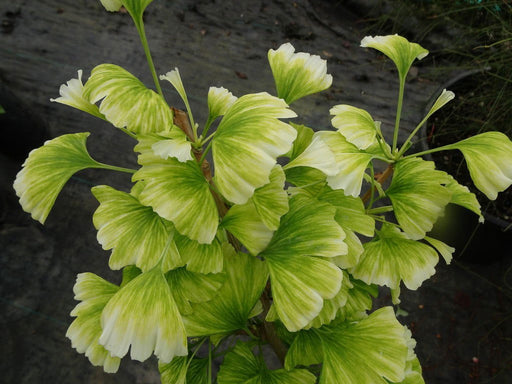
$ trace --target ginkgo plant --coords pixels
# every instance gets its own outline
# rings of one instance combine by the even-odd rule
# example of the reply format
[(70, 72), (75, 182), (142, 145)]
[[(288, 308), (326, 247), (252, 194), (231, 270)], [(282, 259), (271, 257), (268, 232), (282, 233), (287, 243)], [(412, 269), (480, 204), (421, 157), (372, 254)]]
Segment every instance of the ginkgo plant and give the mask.
[[(449, 203), (459, 204), (482, 216), (475, 195), (417, 153), (407, 154), (414, 136), (429, 117), (454, 97), (453, 92), (443, 91), (427, 115), (401, 146), (397, 143), (406, 76), (414, 60), (424, 58), (428, 51), (398, 35), (365, 37), (360, 46), (374, 48), (390, 58), (398, 69), (399, 81), (396, 125), (389, 145), (377, 122), (367, 111), (351, 105), (335, 105), (330, 110), (334, 130), (314, 130), (291, 120), (298, 116), (289, 106), (296, 100), (327, 89), (333, 83), (324, 59), (295, 50), (289, 42), (267, 53), (278, 96), (263, 92), (237, 97), (224, 88), (210, 87), (207, 96), (209, 115), (203, 125), (195, 121), (178, 68), (158, 78), (150, 54), (141, 15), (152, 0), (100, 0), (108, 11), (117, 11), (123, 6), (133, 18), (144, 48), (157, 91), (149, 89), (133, 75), (115, 64), (97, 65), (84, 85), (81, 72), (60, 88), (60, 97), (51, 101), (69, 105), (107, 121), (133, 138), (140, 168), (132, 169), (99, 163), (90, 156), (86, 147), (88, 132), (62, 135), (32, 151), (13, 183), (22, 208), (44, 224), (61, 189), (73, 174), (88, 167), (131, 173), (134, 186), (124, 192), (105, 185), (94, 186), (91, 191), (100, 204), (92, 216), (98, 239), (104, 250), (110, 250), (109, 268), (123, 271), (120, 286), (89, 272), (79, 274), (73, 291), (79, 303), (70, 314), (75, 318), (66, 333), (74, 348), (107, 372), (116, 373), (123, 357), (144, 361), (154, 354), (158, 359), (162, 383), (301, 383), (346, 384), (423, 383), (420, 364), (415, 354), (411, 332), (398, 321), (392, 305), (372, 311), (372, 300), (379, 285), (390, 287), (394, 305), (399, 302), (401, 284), (414, 291), (433, 274), (440, 255), (449, 263), (454, 248), (426, 235)], [(491, 199), (512, 184), (512, 142), (501, 133), (489, 132), (428, 152), (458, 149), (464, 154), (474, 185)], [(186, 112), (170, 107), (164, 99), (159, 80), (169, 81), (185, 103)], [(265, 344), (270, 345), (283, 366), (279, 370), (268, 369), (261, 350)], [(212, 371), (212, 359), (223, 360), (217, 373)], [(378, 163), (388, 167), (377, 175), (373, 167)]]

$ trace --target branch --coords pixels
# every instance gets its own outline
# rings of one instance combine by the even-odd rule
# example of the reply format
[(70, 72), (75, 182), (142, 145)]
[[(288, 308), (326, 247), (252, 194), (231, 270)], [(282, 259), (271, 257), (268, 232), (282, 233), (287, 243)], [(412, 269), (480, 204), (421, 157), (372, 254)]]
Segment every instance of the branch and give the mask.
[[(376, 180), (379, 184), (383, 183), (391, 176), (393, 172), (393, 168), (392, 164), (389, 164), (386, 169)], [(372, 186), (371, 187), (363, 196), (362, 199), (363, 203), (365, 203), (370, 199), (372, 191), (372, 190), (376, 189)]]

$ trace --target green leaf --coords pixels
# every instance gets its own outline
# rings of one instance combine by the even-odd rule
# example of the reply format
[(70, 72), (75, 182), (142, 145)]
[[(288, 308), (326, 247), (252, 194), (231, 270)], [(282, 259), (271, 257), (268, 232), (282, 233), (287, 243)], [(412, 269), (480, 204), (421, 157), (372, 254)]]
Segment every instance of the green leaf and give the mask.
[(134, 20), (142, 20), (142, 17), (143, 13), (146, 8), (153, 0), (121, 0), (124, 6), (128, 11), (131, 15)]
[(324, 299), (331, 299), (340, 291), (342, 276), (341, 270), (329, 261), (311, 256), (334, 257), (347, 253), (347, 246), (343, 241), (345, 235), (342, 229), (334, 220), (335, 211), (332, 206), (298, 194), (290, 200), (290, 210), (281, 220), (281, 224), (268, 246), (261, 255), (267, 262), (270, 272), (274, 302), (278, 316), (288, 330), (295, 331), (304, 327), (321, 311)]
[[(300, 190), (306, 189), (313, 195), (321, 191), (326, 183), (326, 177), (324, 173), (316, 169), (308, 167), (297, 167), (295, 168), (290, 168), (285, 170), (286, 180), (287, 181), (300, 188), (296, 188)], [(287, 189), (292, 192), (293, 188), (292, 188)]]
[(345, 194), (357, 197), (360, 193), (364, 176), (369, 163), (376, 155), (359, 150), (355, 145), (349, 142), (338, 132), (323, 131), (318, 133), (319, 137), (326, 143), (335, 156), (335, 159), (338, 170), (336, 174), (332, 176), (328, 175), (327, 180), (329, 186), (333, 189), (343, 189)]
[(221, 121), (212, 142), (213, 159), (215, 164), (215, 182), (219, 190), (226, 199), (237, 204), (244, 204), (253, 194), (256, 189), (268, 183), (270, 174), (276, 163), (276, 158), (286, 153), (291, 149), (293, 140), (297, 137), (297, 131), (287, 124), (278, 120), (278, 118), (288, 118), (297, 116), (294, 112), (288, 109), (285, 102), (266, 93), (243, 95), (231, 107)]
[(339, 169), (334, 153), (328, 145), (322, 138), (323, 132), (316, 132), (313, 136), (311, 142), (306, 149), (291, 161), (284, 167), (286, 170), (295, 167), (311, 167), (319, 170), (328, 176), (334, 176), (338, 173)]
[(178, 268), (166, 273), (166, 278), (179, 310), (181, 314), (189, 314), (193, 311), (190, 303), (202, 303), (211, 300), (218, 292), (225, 280), (225, 275), (221, 273), (215, 274), (210, 274), (206, 275), (201, 273), (197, 273), (189, 271), (184, 268)]
[(105, 250), (113, 249), (109, 262), (110, 269), (119, 269), (128, 265), (134, 264), (145, 272), (151, 269), (161, 260), (165, 259), (161, 269), (165, 271), (184, 265), (173, 239), (175, 230), (172, 224), (159, 216), (149, 207), (143, 205), (134, 197), (130, 194), (118, 191), (108, 186), (97, 186), (91, 190), (100, 203), (99, 207), (93, 215), (93, 222), (98, 231), (97, 239)]
[(389, 224), (384, 224), (378, 234), (378, 238), (370, 242), (363, 244), (364, 250), (358, 265), (349, 271), (352, 275), (368, 284), (386, 285), (392, 289), (398, 289), (402, 280), (408, 289), (415, 290), (427, 279), (435, 273), (434, 268), (438, 261), (438, 256), (436, 251), (428, 245), (410, 239), (406, 234)]
[[(376, 311), (366, 318), (358, 322), (348, 322), (300, 332), (291, 346), (285, 361), (285, 367), (289, 369), (299, 364), (308, 365), (319, 360), (323, 361), (322, 369), (319, 384), (387, 384), (387, 380), (394, 382), (401, 382), (405, 377), (406, 360), (408, 355), (408, 349), (403, 326), (396, 320), (392, 307), (385, 307)], [(314, 358), (308, 355), (314, 351)]]
[(155, 133), (169, 130), (172, 126), (173, 117), (170, 109), (162, 97), (148, 88), (134, 76), (119, 66), (111, 64), (103, 64), (94, 68), (89, 79), (85, 85), (83, 94), (84, 98), (94, 104), (100, 101), (99, 110), (113, 125), (119, 128), (125, 128), (134, 133)]
[(444, 186), (452, 192), (450, 203), (456, 204), (461, 206), (472, 211), (479, 216), (479, 222), (484, 222), (484, 218), (481, 212), (481, 207), (475, 195), (465, 186), (459, 184), (454, 178), (449, 175), (450, 181)]
[(440, 109), (449, 102), (455, 98), (455, 94), (451, 91), (447, 91), (446, 89), (443, 89), (442, 93), (440, 94), (436, 100), (427, 114), (427, 117), (431, 116), (435, 112)]
[(243, 253), (236, 253), (232, 247), (226, 243), (223, 247), (225, 262), (226, 281), (212, 300), (199, 304), (191, 304), (193, 311), (190, 315), (183, 316), (188, 336), (202, 336), (222, 334), (226, 335), (238, 330), (244, 329), (255, 305), (259, 299), (268, 279), (268, 272), (264, 262), (256, 258)]
[(178, 234), (176, 234), (175, 238), (177, 246), (188, 271), (206, 274), (211, 273), (220, 273), (223, 269), (223, 257), (221, 245), (219, 241), (215, 240), (210, 244), (202, 244), (185, 236)]
[(472, 179), (476, 187), (490, 199), (495, 200), (499, 192), (503, 191), (512, 184), (512, 141), (504, 134), (500, 132), (486, 132), (444, 147), (446, 149), (458, 149), (463, 153)]
[(159, 363), (159, 369), (161, 376), (161, 384), (208, 384), (209, 375), (208, 374), (208, 358), (194, 358), (190, 359), (186, 357), (175, 357), (170, 363), (166, 364)]
[[(151, 147), (155, 155), (163, 159), (173, 157), (177, 159), (181, 162), (185, 162), (194, 159), (191, 152), (192, 150), (191, 143), (187, 138), (186, 134), (182, 130), (175, 126), (172, 127), (174, 128), (167, 132), (161, 132), (156, 135), (148, 136), (148, 138), (153, 138), (154, 142)], [(141, 140), (140, 135), (137, 139)]]
[(233, 94), (226, 89), (222, 87), (209, 87), (208, 98), (209, 120), (213, 120), (218, 117), (225, 115), (229, 109), (235, 102), (238, 99)]
[(337, 190), (333, 190), (326, 186), (318, 196), (317, 195), (318, 200), (328, 203), (336, 208), (335, 220), (342, 227), (359, 233), (368, 237), (373, 237), (375, 228), (375, 220), (366, 214), (364, 204), (359, 197), (346, 196), (343, 191)]
[(433, 162), (423, 160), (419, 158), (411, 158), (396, 162), (394, 175), (390, 186), (386, 192), (392, 203), (394, 212), (399, 224), (407, 235), (415, 240), (423, 238), (432, 228), (437, 219), (443, 214), (445, 206), (451, 201), (451, 191), (443, 185), (449, 182), (449, 176), (444, 172), (436, 170)]
[(357, 235), (352, 231), (342, 225), (340, 225), (344, 231), (346, 236), (344, 242), (347, 244), (348, 250), (347, 254), (331, 258), (331, 261), (339, 267), (343, 269), (351, 268), (355, 266), (359, 261), (360, 257), (364, 250), (361, 242)]
[(139, 199), (143, 205), (150, 206), (162, 217), (172, 222), (179, 232), (201, 243), (211, 243), (216, 234), (219, 220), (217, 208), (208, 183), (195, 161), (188, 161), (183, 163), (173, 157), (165, 160), (154, 155), (151, 148), (152, 140), (141, 140), (134, 150), (141, 152), (139, 162), (145, 165), (133, 175), (133, 181), (144, 180), (143, 190), (140, 192)]
[(303, 125), (295, 124), (290, 122), (290, 124), (297, 132), (297, 137), (294, 142), (291, 151), (286, 155), (292, 160), (302, 153), (310, 144), (312, 140), (314, 133), (313, 129), (310, 128)]
[(153, 352), (163, 363), (168, 363), (176, 356), (187, 356), (187, 342), (185, 330), (180, 314), (166, 279), (159, 266), (138, 276), (132, 280), (115, 294), (104, 308), (101, 317), (102, 332), (99, 342), (109, 351), (112, 356), (122, 357), (126, 355), (131, 345), (131, 358), (136, 360), (143, 361), (150, 357)]
[(420, 364), (418, 358), (416, 358), (410, 361), (407, 361), (405, 375), (405, 379), (398, 384), (426, 384), (422, 376), (422, 369)]
[(378, 297), (378, 286), (374, 285), (368, 285), (362, 281), (351, 278), (344, 280), (344, 285), (348, 280), (350, 284), (345, 305), (339, 310), (337, 318), (341, 320), (360, 320), (366, 317), (366, 312), (372, 308), (373, 304), (373, 298)]
[(455, 252), (455, 248), (449, 246), (443, 242), (439, 240), (427, 236), (423, 239), (425, 240), (441, 254), (447, 264), (450, 264), (453, 257), (452, 256), (453, 252)]
[(314, 384), (317, 378), (310, 372), (304, 369), (295, 369), (287, 371), (283, 369), (273, 370), (269, 370), (264, 363), (262, 356), (255, 357), (247, 343), (238, 342), (233, 351), (229, 352), (225, 357), (224, 361), (220, 368), (218, 375), (218, 380), (219, 384), (238, 384), (242, 383), (251, 384)]
[(350, 281), (348, 273), (343, 271), (343, 276), (342, 283), (341, 287), (339, 291), (332, 299), (328, 299), (324, 300), (324, 304), (319, 314), (308, 324), (303, 329), (318, 328), (323, 325), (328, 324), (335, 319), (340, 309), (346, 305), (348, 299), (349, 291), (353, 286)]
[(78, 70), (78, 75), (77, 79), (70, 79), (67, 83), (60, 86), (59, 92), (60, 96), (56, 99), (50, 99), (50, 101), (64, 104), (83, 111), (95, 116), (103, 119), (105, 118), (96, 105), (90, 102), (84, 96), (84, 87), (82, 81), (82, 70)]
[(381, 122), (374, 121), (368, 111), (344, 104), (334, 106), (330, 111), (330, 114), (335, 116), (332, 119), (332, 125), (345, 137), (347, 141), (351, 143), (360, 149), (366, 149), (372, 145), (377, 144), (376, 136)]
[(100, 0), (102, 4), (105, 8), (106, 10), (111, 12), (115, 12), (119, 11), (122, 6), (123, 6), (122, 1), (123, 0)]
[(91, 158), (87, 151), (86, 142), (89, 133), (67, 134), (45, 142), (43, 146), (30, 152), (29, 156), (23, 164), (23, 168), (17, 175), (13, 185), (22, 207), (25, 212), (31, 213), (33, 219), (44, 223), (57, 197), (64, 185), (74, 173), (87, 168), (102, 168), (102, 165)]
[(261, 219), (270, 230), (275, 230), (279, 227), (280, 219), (289, 209), (287, 192), (284, 190), (285, 182), (285, 175), (280, 165), (276, 165), (272, 170), (269, 177), (271, 182), (255, 190), (252, 200), (257, 211)]
[(332, 83), (332, 76), (327, 73), (327, 69), (326, 60), (321, 59), (319, 56), (301, 52), (295, 53), (294, 47), (289, 43), (284, 43), (276, 50), (270, 49), (268, 53), (268, 58), (276, 85), (278, 96), (283, 99), (289, 104), (296, 100), (308, 95), (322, 91), (330, 87)]
[(250, 200), (248, 203), (241, 205), (235, 205), (231, 207), (223, 219), (221, 225), (222, 227), (234, 235), (247, 249), (252, 255), (257, 255), (266, 248), (270, 241), (274, 232), (266, 226), (259, 215), (254, 203)]
[(395, 64), (398, 70), (401, 79), (405, 79), (406, 76), (414, 60), (416, 59), (420, 60), (427, 56), (429, 52), (418, 44), (410, 42), (402, 36), (396, 35), (378, 36), (367, 36), (362, 39), (361, 46), (373, 48), (381, 52), (391, 59)]
[(99, 343), (99, 339), (102, 332), (101, 322), (100, 320), (103, 309), (114, 294), (118, 291), (119, 287), (114, 285), (91, 273), (83, 273), (78, 275), (74, 288), (75, 300), (82, 301), (71, 311), (71, 316), (76, 317), (68, 329), (66, 335), (72, 342), (72, 347), (76, 349), (78, 353), (84, 353), (94, 366), (103, 366), (104, 372), (113, 373), (117, 372), (120, 362), (120, 358), (111, 356), (109, 352)]

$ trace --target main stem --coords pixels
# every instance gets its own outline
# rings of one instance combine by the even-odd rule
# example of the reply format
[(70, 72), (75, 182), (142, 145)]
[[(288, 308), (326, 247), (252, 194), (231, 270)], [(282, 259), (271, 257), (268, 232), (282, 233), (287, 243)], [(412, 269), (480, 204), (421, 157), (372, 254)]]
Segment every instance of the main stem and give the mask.
[(141, 15), (139, 20), (136, 20), (135, 23), (137, 29), (141, 40), (149, 67), (157, 90), (161, 97), (165, 99), (159, 82), (155, 67), (153, 62), (148, 43), (146, 36), (142, 15)]

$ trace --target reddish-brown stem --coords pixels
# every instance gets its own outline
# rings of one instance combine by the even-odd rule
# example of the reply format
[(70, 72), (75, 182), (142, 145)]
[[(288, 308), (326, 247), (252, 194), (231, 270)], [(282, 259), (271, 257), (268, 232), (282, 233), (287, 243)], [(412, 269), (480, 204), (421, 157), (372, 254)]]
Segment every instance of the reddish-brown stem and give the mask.
[[(376, 178), (376, 182), (380, 184), (384, 183), (392, 174), (393, 172), (393, 167), (390, 163), (383, 173), (382, 173)], [(365, 204), (370, 198), (372, 193), (372, 189), (375, 190), (375, 187), (372, 186), (372, 187), (363, 195), (362, 200)]]
[[(257, 332), (260, 337), (271, 345), (283, 366), (287, 349), (277, 334), (276, 329), (273, 322), (268, 322), (264, 320), (271, 306), (270, 284), (269, 282), (262, 295), (261, 300), (264, 310), (262, 315), (263, 321)], [(185, 112), (178, 109), (172, 108), (174, 115), (174, 124), (180, 128), (189, 138), (192, 141), (194, 141), (192, 128), (189, 121), (188, 116)], [(217, 206), (218, 211), (221, 218), (225, 216), (229, 208), (219, 194), (215, 190), (215, 188), (209, 188)], [(214, 184), (209, 163), (205, 158), (200, 165), (203, 174), (210, 185), (214, 186)], [(241, 244), (232, 234), (228, 233), (229, 241), (238, 252), (241, 248)], [(203, 154), (203, 149), (193, 149), (193, 153), (198, 163), (200, 162)]]

